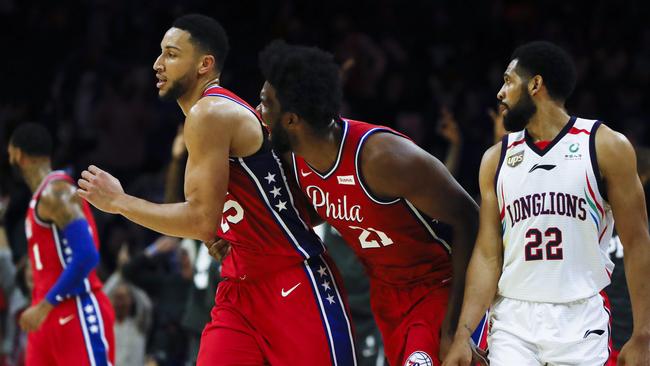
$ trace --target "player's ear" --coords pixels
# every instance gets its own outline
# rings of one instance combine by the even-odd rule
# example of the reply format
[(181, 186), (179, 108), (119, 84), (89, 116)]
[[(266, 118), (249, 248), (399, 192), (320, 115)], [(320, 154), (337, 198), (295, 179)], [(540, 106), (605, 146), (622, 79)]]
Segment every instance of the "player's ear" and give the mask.
[(528, 87), (530, 95), (535, 95), (541, 90), (543, 83), (543, 79), (541, 75), (536, 75), (530, 79), (528, 83)]
[(282, 118), (283, 124), (285, 128), (290, 128), (295, 127), (295, 126), (299, 120), (299, 118), (297, 114), (292, 112), (284, 112)]
[(198, 69), (199, 74), (201, 75), (205, 74), (209, 72), (214, 68), (216, 71), (216, 61), (214, 56), (212, 55), (203, 55), (200, 59), (200, 63)]

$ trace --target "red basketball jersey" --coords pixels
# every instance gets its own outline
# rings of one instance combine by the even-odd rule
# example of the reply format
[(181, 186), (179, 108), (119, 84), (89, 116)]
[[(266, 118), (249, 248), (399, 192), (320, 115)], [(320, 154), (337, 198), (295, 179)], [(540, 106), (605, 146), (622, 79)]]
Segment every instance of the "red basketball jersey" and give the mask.
[(253, 155), (243, 158), (230, 157), (228, 190), (217, 235), (231, 243), (231, 253), (223, 259), (222, 276), (232, 278), (245, 278), (279, 270), (302, 262), (306, 259), (316, 256), (324, 252), (324, 245), (308, 224), (304, 209), (304, 199), (300, 203), (302, 194), (297, 190), (297, 196), (287, 180), (279, 158), (271, 148), (267, 138), (268, 133), (257, 111), (232, 92), (216, 85), (204, 91), (203, 97), (216, 97), (225, 98), (237, 103), (247, 109), (257, 118), (264, 133), (264, 142), (260, 150)]
[(451, 278), (450, 246), (451, 226), (428, 217), (404, 198), (385, 201), (374, 196), (365, 184), (360, 169), (361, 160), (360, 155), (365, 140), (374, 133), (392, 133), (403, 136), (388, 128), (357, 121), (342, 119), (340, 123), (343, 130), (343, 136), (335, 164), (329, 171), (322, 173), (314, 169), (301, 158), (294, 155), (294, 173), (299, 185), (321, 217), (338, 230), (348, 244), (352, 246), (362, 262), (371, 278), (390, 285), (405, 285), (417, 283), (421, 281), (446, 282)]
[[(75, 186), (71, 177), (62, 171), (54, 171), (45, 177), (33, 195), (27, 212), (25, 224), (29, 258), (33, 276), (33, 282), (32, 303), (35, 304), (41, 301), (56, 282), (66, 266), (71, 260), (73, 253), (62, 233), (62, 228), (57, 227), (53, 222), (44, 221), (37, 216), (36, 209), (42, 193), (48, 184), (56, 180), (64, 180)], [(65, 297), (66, 298), (102, 289), (102, 284), (96, 275), (93, 269), (81, 286)], [(95, 246), (99, 252), (99, 240), (93, 215), (87, 202), (83, 201), (83, 211), (85, 218), (89, 224), (89, 229), (93, 238)], [(56, 298), (61, 301), (65, 298)]]

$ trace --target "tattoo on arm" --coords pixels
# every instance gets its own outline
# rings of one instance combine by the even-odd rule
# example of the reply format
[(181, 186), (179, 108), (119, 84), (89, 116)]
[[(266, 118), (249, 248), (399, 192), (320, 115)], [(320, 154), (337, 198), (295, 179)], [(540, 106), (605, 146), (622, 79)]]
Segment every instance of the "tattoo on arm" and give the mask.
[(74, 220), (84, 217), (80, 199), (76, 194), (76, 189), (69, 183), (65, 181), (54, 181), (45, 188), (37, 207), (38, 215), (43, 219), (54, 222), (56, 226), (62, 229)]

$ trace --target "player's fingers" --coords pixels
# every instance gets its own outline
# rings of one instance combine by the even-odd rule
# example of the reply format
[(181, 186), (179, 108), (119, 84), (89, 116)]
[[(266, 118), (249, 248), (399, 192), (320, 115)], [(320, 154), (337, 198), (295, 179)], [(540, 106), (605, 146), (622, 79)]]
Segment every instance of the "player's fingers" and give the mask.
[(97, 174), (103, 171), (95, 165), (91, 165), (88, 167), (88, 171), (92, 172), (93, 174)]
[(81, 189), (86, 190), (90, 187), (90, 182), (85, 179), (81, 178), (83, 179), (79, 179), (77, 183), (78, 183), (78, 185)]
[(93, 178), (94, 176), (94, 174), (87, 170), (85, 170), (81, 173), (81, 177), (87, 180), (89, 180)]

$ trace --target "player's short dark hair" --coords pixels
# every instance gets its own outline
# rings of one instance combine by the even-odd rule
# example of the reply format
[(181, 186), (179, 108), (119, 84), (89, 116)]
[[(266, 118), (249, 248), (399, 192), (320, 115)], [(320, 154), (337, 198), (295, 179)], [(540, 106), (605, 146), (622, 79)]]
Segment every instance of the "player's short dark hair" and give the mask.
[(526, 76), (531, 77), (538, 75), (542, 76), (550, 97), (555, 100), (564, 102), (570, 96), (574, 89), (576, 84), (576, 71), (574, 63), (569, 54), (564, 50), (558, 46), (550, 42), (544, 41), (535, 41), (520, 46), (513, 52), (511, 60), (518, 59), (517, 69)]
[(216, 60), (218, 72), (222, 70), (229, 51), (229, 43), (227, 35), (224, 29), (219, 22), (212, 18), (201, 14), (187, 14), (178, 18), (173, 22), (172, 27), (187, 31), (191, 36), (190, 40), (195, 46), (199, 47), (202, 51), (214, 56)]
[(315, 47), (289, 45), (283, 41), (277, 40), (269, 44), (259, 55), (259, 63), (263, 76), (274, 88), (283, 111), (295, 113), (308, 122), (315, 129), (322, 129), (328, 126), (332, 119), (337, 117), (340, 111), (342, 100), (342, 92), (339, 68), (331, 54)]
[(50, 157), (52, 152), (53, 144), (52, 138), (48, 130), (43, 125), (35, 123), (22, 123), (15, 128), (10, 138), (9, 142), (11, 146), (18, 148), (24, 153), (30, 156), (43, 157)]

